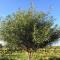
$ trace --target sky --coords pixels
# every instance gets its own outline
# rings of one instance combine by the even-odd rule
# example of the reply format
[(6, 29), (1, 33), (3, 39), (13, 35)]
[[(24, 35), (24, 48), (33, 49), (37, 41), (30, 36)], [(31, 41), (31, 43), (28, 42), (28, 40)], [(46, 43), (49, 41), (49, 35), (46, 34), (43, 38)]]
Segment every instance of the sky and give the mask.
[[(47, 12), (50, 8), (51, 6), (51, 15), (55, 17), (53, 18), (56, 18), (56, 21), (54, 21), (56, 25), (57, 23), (60, 27), (60, 0), (0, 0), (0, 18), (1, 16), (4, 17), (10, 14), (11, 14), (19, 9), (19, 8), (23, 10), (26, 10), (30, 8), (30, 1), (32, 1), (34, 6), (36, 10), (41, 11), (46, 11)], [(59, 44), (60, 44), (60, 43), (59, 42)]]
[[(30, 5), (30, 2), (31, 0), (0, 0), (0, 17), (3, 16), (5, 17), (6, 16), (18, 10), (19, 8), (25, 10), (29, 9)], [(37, 10), (42, 11), (40, 10), (44, 11), (48, 11), (50, 6), (52, 8), (51, 11), (51, 15), (55, 17), (53, 18), (56, 18), (55, 24), (58, 24), (60, 27), (60, 22), (59, 24), (60, 20), (60, 5), (59, 7), (60, 3), (60, 0), (32, 0), (34, 5), (34, 6), (36, 9)]]

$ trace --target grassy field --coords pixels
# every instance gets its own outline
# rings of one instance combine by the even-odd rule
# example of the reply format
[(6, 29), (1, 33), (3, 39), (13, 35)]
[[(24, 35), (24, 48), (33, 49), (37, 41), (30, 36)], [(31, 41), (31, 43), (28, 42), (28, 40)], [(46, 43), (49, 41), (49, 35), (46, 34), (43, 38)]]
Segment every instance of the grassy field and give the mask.
[[(38, 49), (36, 52), (32, 52), (32, 60), (53, 60), (53, 59), (56, 60), (57, 59), (58, 60), (59, 59), (60, 60), (59, 58), (60, 58), (60, 47), (57, 46), (57, 47), (48, 47), (48, 48)], [(0, 51), (0, 60), (2, 60), (2, 58), (6, 59), (6, 60), (10, 59), (10, 60), (28, 60), (28, 53), (26, 51), (22, 51), (22, 52), (21, 51), (16, 51), (12, 53), (7, 53), (7, 50), (6, 49), (5, 50), (2, 50)], [(7, 59), (7, 58), (9, 58)], [(57, 58), (58, 58), (58, 59)]]

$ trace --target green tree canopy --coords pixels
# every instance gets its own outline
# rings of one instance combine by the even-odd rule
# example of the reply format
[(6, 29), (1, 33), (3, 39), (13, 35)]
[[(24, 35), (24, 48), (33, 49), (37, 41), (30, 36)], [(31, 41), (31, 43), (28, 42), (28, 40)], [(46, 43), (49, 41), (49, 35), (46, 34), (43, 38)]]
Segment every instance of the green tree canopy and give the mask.
[(17, 11), (17, 12), (11, 15), (9, 15), (5, 18), (5, 22), (4, 20), (1, 26), (1, 32), (3, 33), (1, 33), (3, 40), (7, 41), (8, 42), (7, 46), (14, 47), (19, 47), (21, 49), (28, 51), (31, 49), (31, 50), (35, 50), (39, 48), (42, 48), (46, 46), (50, 43), (57, 40), (60, 36), (59, 37), (60, 33), (60, 30), (54, 26), (53, 27), (53, 23), (54, 19), (53, 16), (51, 16), (48, 14), (44, 12), (36, 12), (26, 11), (28, 12), (24, 11)]

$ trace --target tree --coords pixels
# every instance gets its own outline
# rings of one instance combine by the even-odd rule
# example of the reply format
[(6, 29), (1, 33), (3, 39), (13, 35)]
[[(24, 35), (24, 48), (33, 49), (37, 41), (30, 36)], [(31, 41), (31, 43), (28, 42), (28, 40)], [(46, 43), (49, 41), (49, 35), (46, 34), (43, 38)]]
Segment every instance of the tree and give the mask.
[(3, 47), (1, 43), (0, 45), (0, 49)]
[(60, 33), (60, 30), (56, 27), (53, 26), (53, 24), (54, 18), (48, 14), (44, 12), (35, 12), (29, 11), (25, 12), (27, 11), (24, 11), (20, 12), (22, 11), (17, 11), (17, 12), (11, 15), (9, 15), (6, 17), (4, 22), (2, 23), (1, 28), (1, 34), (3, 39), (8, 42), (7, 45), (8, 46), (14, 48), (18, 47), (20, 50), (26, 50), (29, 54), (29, 60), (31, 60), (31, 53), (32, 51), (36, 51), (37, 49), (42, 48), (46, 46), (52, 42), (57, 40), (60, 36), (59, 37)]

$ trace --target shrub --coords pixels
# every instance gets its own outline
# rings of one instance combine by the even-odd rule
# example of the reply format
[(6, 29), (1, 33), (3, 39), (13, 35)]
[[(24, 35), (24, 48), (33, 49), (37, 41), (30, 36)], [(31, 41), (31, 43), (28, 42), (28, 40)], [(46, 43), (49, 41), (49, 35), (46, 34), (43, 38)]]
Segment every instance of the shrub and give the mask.
[(60, 60), (60, 57), (50, 57), (49, 60)]
[(7, 57), (4, 57), (0, 58), (0, 60), (9, 60), (9, 58)]

